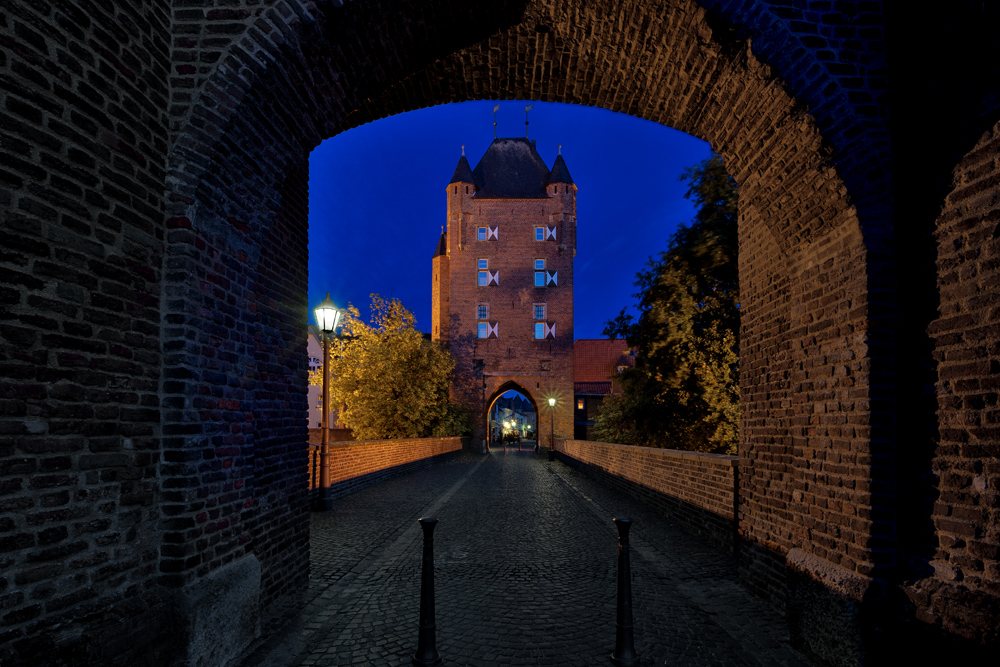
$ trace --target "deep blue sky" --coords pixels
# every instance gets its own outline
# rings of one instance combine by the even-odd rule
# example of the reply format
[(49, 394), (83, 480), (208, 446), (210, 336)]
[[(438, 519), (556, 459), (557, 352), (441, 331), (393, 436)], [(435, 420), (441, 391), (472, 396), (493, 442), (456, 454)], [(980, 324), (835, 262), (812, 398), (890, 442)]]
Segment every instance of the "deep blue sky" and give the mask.
[[(414, 313), (419, 329), (429, 331), (431, 308), (431, 258), (445, 220), (446, 188), (464, 146), (471, 165), (475, 166), (493, 138), (492, 109), (497, 102), (483, 101), (444, 105), (393, 116), (351, 130), (324, 141), (310, 156), (309, 304), (312, 309), (328, 292), (339, 307), (352, 302), (367, 320), (370, 292), (398, 298)], [(690, 221), (694, 212), (677, 177), (685, 168), (710, 156), (709, 144), (671, 128), (598, 108), (553, 103), (502, 101), (497, 116), (499, 136), (524, 136), (524, 106), (531, 103), (529, 135), (550, 168), (560, 146), (578, 191), (578, 243), (575, 267), (575, 338), (600, 338), (605, 321), (615, 317), (623, 306), (633, 304), (634, 277), (650, 255), (661, 253), (677, 224)]]

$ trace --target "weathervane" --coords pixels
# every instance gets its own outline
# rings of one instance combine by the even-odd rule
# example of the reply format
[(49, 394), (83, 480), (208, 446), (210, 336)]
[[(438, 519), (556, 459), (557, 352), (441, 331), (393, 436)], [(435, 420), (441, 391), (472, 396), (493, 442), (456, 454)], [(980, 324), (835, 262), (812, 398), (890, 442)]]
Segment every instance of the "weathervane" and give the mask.
[(494, 133), (494, 137), (496, 140), (497, 136), (497, 126), (496, 115), (499, 108), (499, 105), (495, 105), (493, 109), (493, 113), (494, 119), (493, 118)]
[(528, 118), (528, 112), (533, 109), (533, 104), (530, 104), (525, 107), (525, 114), (526, 138), (528, 138), (528, 127), (529, 123)]

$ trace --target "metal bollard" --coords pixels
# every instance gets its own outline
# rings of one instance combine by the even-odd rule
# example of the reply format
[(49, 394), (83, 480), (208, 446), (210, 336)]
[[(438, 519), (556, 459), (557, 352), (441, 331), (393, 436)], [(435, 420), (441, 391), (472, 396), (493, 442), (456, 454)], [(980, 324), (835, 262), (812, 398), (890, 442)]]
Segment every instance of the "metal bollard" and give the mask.
[(617, 595), (617, 611), (616, 646), (611, 658), (612, 663), (619, 667), (634, 667), (640, 664), (634, 645), (630, 566), (629, 559), (629, 532), (632, 525), (632, 520), (625, 517), (618, 517), (613, 519), (618, 530), (619, 541)]
[(429, 667), (442, 664), (442, 660), (436, 648), (435, 604), (434, 595), (434, 577), (433, 532), (438, 520), (429, 516), (418, 519), (423, 532), (423, 551), (418, 646), (411, 663), (422, 667)]

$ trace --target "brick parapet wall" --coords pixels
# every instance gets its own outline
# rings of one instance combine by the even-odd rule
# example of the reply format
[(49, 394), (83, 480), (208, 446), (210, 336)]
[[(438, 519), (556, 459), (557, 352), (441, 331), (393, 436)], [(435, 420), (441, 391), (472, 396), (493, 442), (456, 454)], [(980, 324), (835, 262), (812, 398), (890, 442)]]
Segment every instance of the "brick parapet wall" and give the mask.
[[(436, 457), (458, 452), (468, 445), (467, 439), (457, 437), (437, 438), (403, 439), (343, 442), (330, 445), (331, 486), (334, 498), (345, 495), (390, 477), (426, 466)], [(309, 489), (314, 492), (319, 488), (318, 479), (319, 446), (309, 445)]]
[[(330, 441), (335, 442), (354, 441), (352, 429), (343, 428), (330, 428)], [(308, 443), (311, 445), (319, 445), (322, 441), (322, 428), (309, 428), (308, 433)]]
[(556, 439), (556, 450), (559, 456), (585, 466), (585, 470), (671, 517), (691, 531), (733, 548), (736, 534), (735, 506), (738, 457), (732, 456), (574, 440)]

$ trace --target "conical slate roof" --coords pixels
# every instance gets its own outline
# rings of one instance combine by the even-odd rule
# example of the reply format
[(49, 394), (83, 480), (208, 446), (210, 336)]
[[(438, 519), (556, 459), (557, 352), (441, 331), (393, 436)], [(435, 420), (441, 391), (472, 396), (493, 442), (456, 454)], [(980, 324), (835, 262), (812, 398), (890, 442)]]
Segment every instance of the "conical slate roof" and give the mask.
[(466, 156), (463, 154), (460, 158), (449, 184), (461, 182), (462, 183), (474, 183), (472, 170)]
[(447, 236), (446, 232), (442, 232), (441, 234), (434, 253), (432, 259), (442, 255), (447, 255)]
[(548, 180), (548, 184), (557, 183), (574, 183), (564, 159), (560, 152), (555, 161)]
[(495, 138), (473, 171), (473, 177), (478, 190), (475, 197), (500, 198), (539, 198), (548, 196), (546, 192), (550, 171), (535, 149), (534, 142), (526, 138)]

